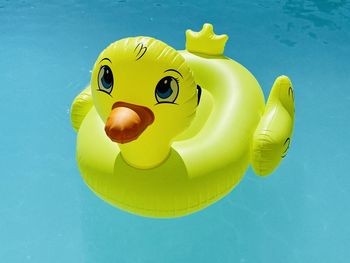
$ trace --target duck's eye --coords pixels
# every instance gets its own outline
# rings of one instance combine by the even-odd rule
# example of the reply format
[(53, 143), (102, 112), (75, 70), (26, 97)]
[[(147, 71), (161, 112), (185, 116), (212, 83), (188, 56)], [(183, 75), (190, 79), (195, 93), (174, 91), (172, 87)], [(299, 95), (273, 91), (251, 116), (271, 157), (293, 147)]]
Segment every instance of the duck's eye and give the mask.
[(112, 92), (113, 86), (113, 76), (112, 71), (109, 66), (105, 65), (101, 67), (101, 68), (98, 75), (98, 82), (99, 90), (105, 92), (109, 94)]
[(179, 89), (178, 81), (174, 77), (168, 76), (163, 78), (158, 82), (158, 83), (155, 90), (155, 96), (158, 103), (166, 102), (171, 103), (173, 103), (176, 99), (178, 95)]

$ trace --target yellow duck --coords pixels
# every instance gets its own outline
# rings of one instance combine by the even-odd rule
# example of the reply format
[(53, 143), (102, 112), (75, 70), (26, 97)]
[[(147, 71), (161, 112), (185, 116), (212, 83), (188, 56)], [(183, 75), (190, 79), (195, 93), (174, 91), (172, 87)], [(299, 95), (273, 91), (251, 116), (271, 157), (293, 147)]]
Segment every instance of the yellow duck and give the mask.
[(242, 178), (250, 163), (257, 174), (264, 175), (271, 173), (285, 156), (289, 148), (294, 122), (294, 101), (292, 84), (285, 75), (276, 79), (266, 105), (260, 86), (251, 73), (238, 63), (223, 56), (224, 46), (228, 38), (226, 35), (215, 35), (211, 24), (205, 24), (200, 32), (187, 31), (186, 51), (177, 51), (161, 41), (147, 37), (126, 38), (113, 43), (100, 54), (93, 68), (90, 86), (77, 96), (72, 105), (71, 112), (72, 125), (78, 133), (77, 146), (77, 159), (81, 173), (88, 186), (99, 196), (111, 204), (133, 213), (145, 216), (158, 217), (173, 217), (182, 216), (204, 208), (227, 194)]

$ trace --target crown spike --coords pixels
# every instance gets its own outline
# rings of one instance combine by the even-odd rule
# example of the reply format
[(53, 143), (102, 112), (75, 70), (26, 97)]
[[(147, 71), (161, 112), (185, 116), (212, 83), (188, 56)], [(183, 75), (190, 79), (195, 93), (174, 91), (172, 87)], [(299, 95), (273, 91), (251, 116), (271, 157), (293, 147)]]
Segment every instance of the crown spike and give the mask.
[(201, 31), (199, 32), (195, 32), (191, 30), (186, 30), (186, 50), (192, 53), (201, 53), (209, 55), (223, 55), (226, 42), (228, 40), (228, 36), (225, 34), (221, 35), (217, 35), (214, 33), (212, 24), (205, 23)]

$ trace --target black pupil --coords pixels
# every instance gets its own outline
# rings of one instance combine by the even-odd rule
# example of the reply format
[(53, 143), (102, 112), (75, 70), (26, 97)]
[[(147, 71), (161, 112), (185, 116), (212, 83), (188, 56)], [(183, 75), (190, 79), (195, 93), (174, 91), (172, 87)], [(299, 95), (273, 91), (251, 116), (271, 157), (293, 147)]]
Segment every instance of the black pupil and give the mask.
[(104, 72), (102, 77), (103, 85), (106, 87), (110, 87), (113, 81), (113, 76), (111, 71), (109, 67), (108, 66), (104, 66)]
[(171, 77), (167, 77), (163, 79), (160, 84), (158, 88), (157, 86), (159, 92), (161, 93), (165, 93), (170, 89)]
[(171, 87), (171, 82), (174, 81), (173, 77), (168, 76), (166, 77), (165, 77), (158, 82), (156, 89), (157, 94), (160, 98), (165, 99), (169, 97), (173, 92), (173, 91)]

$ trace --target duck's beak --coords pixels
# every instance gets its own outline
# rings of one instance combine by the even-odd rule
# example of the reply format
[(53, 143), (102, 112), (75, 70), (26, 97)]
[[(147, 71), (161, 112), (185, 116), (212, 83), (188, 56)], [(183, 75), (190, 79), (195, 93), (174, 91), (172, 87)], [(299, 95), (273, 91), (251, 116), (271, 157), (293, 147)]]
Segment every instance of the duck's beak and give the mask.
[(116, 102), (113, 106), (110, 114), (105, 125), (105, 131), (108, 137), (113, 141), (121, 144), (130, 142), (137, 139), (148, 126), (153, 123), (154, 119), (154, 115), (152, 111), (148, 108), (143, 106), (132, 104), (124, 102)]

